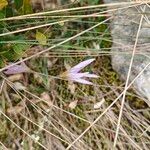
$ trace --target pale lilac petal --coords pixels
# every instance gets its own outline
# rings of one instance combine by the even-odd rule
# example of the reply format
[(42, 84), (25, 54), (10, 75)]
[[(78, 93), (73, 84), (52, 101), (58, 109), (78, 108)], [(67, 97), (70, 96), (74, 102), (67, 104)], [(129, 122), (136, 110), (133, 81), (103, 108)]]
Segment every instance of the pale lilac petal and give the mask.
[(23, 73), (29, 71), (28, 67), (23, 63), (19, 65), (15, 65), (10, 67), (5, 71), (3, 72), (8, 75), (13, 74)]
[(85, 74), (84, 77), (94, 78), (98, 78), (100, 77), (95, 74)]
[(93, 83), (84, 79), (78, 78), (80, 79), (75, 79), (74, 82), (76, 82), (84, 84), (93, 85)]
[(70, 69), (70, 72), (72, 72), (76, 73), (80, 71), (82, 69), (94, 61), (96, 59), (89, 59), (87, 60), (86, 60), (78, 64)]
[(71, 81), (72, 80), (84, 77), (90, 73), (88, 72), (84, 72), (86, 73), (69, 73), (69, 77)]

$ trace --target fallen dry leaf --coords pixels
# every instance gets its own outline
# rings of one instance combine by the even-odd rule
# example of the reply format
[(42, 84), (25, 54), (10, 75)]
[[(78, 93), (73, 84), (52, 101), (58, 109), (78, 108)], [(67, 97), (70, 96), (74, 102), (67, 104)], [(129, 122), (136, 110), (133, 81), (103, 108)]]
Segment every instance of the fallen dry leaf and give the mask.
[(40, 97), (40, 98), (44, 100), (44, 102), (45, 102), (49, 105), (47, 106), (52, 106), (53, 104), (48, 93), (47, 92), (43, 92)]
[(7, 113), (12, 114), (17, 114), (21, 112), (24, 108), (23, 106), (15, 106), (7, 109)]
[(71, 103), (67, 106), (72, 109), (73, 109), (77, 106), (78, 100), (77, 100), (70, 102)]
[(75, 93), (76, 85), (72, 82), (68, 82), (68, 89), (70, 90), (71, 94), (74, 94)]
[(14, 88), (17, 90), (26, 90), (26, 88), (23, 84), (19, 82), (15, 82), (14, 84)]
[(99, 109), (101, 106), (105, 101), (104, 97), (101, 101), (94, 104), (94, 109)]
[(12, 82), (22, 80), (23, 78), (23, 74), (14, 74), (16, 75), (12, 75), (8, 77), (8, 80)]

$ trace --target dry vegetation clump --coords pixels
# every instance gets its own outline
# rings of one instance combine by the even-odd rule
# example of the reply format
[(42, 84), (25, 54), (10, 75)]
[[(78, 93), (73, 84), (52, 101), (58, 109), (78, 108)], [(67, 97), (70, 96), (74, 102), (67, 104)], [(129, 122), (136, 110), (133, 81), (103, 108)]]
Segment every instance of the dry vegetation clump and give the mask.
[[(126, 150), (143, 149), (148, 150), (150, 146), (149, 141), (149, 129), (150, 121), (149, 108), (144, 99), (138, 95), (131, 88), (125, 92), (125, 100), (123, 108), (121, 103), (126, 81), (121, 81), (119, 75), (113, 70), (111, 62), (111, 56), (116, 54), (110, 50), (113, 43), (110, 30), (110, 26), (111, 18), (106, 7), (100, 0), (92, 0), (75, 1), (70, 0), (63, 4), (58, 1), (59, 5), (58, 10), (56, 6), (45, 12), (40, 8), (45, 9), (44, 4), (36, 10), (37, 5), (31, 4), (26, 1), (22, 4), (10, 3), (5, 9), (11, 7), (14, 12), (13, 16), (7, 15), (0, 20), (3, 24), (0, 29), (0, 42), (1, 46), (0, 55), (1, 59), (0, 64), (1, 68), (0, 79), (0, 149), (22, 150), (27, 150), (31, 149), (40, 150), (44, 149), (49, 150), (63, 150), (67, 149), (78, 150), (102, 150), (116, 149)], [(69, 68), (89, 58), (95, 58), (95, 61), (84, 69), (85, 73), (87, 71), (99, 75), (99, 79), (91, 79), (93, 85), (86, 85), (73, 82), (69, 82), (60, 78), (60, 75)], [(24, 61), (29, 70), (23, 73), (10, 75), (5, 75), (4, 70), (10, 66), (19, 64)], [(123, 9), (127, 9), (125, 4), (117, 3), (113, 3), (110, 11), (115, 12), (117, 7)], [(120, 124), (118, 124), (119, 114), (122, 109), (122, 114)], [(140, 4), (135, 2), (129, 6), (138, 5)], [(116, 130), (119, 125), (119, 131)], [(11, 62), (15, 64), (8, 64)]]

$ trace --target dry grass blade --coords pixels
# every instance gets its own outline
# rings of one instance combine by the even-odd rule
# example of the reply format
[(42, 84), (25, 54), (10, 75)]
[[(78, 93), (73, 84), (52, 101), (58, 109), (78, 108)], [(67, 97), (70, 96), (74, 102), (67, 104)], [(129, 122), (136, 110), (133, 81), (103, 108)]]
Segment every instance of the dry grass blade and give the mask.
[(1, 72), (9, 68), (10, 67), (11, 67), (25, 61), (30, 60), (30, 59), (38, 56), (51, 50), (52, 49), (53, 49), (71, 40), (76, 38), (89, 31), (95, 28), (101, 24), (105, 23), (106, 22), (111, 19), (111, 17), (107, 19), (89, 28), (85, 30), (80, 33), (78, 33), (78, 34), (67, 39), (57, 44), (52, 46), (49, 48), (42, 51), (31, 56), (21, 60), (8, 66), (4, 67), (1, 69), (0, 68), (0, 72)]
[(138, 30), (137, 33), (136, 40), (134, 46), (132, 55), (130, 64), (128, 72), (126, 81), (125, 86), (124, 93), (122, 98), (120, 111), (118, 121), (116, 132), (114, 143), (114, 147), (116, 147), (118, 135), (121, 121), (121, 119), (123, 111), (124, 104), (125, 102), (126, 92), (128, 88), (126, 87), (128, 87), (130, 75), (131, 71), (134, 58), (137, 44), (140, 30), (141, 28), (144, 16), (142, 14), (141, 17)]
[[(115, 2), (118, 0), (104, 0), (104, 2), (95, 0), (88, 0), (78, 1), (68, 0), (64, 1), (58, 0), (59, 4), (58, 9), (49, 11), (42, 11), (33, 5), (33, 10), (28, 14), (14, 8), (16, 1), (9, 4), (15, 11), (15, 15), (1, 18), (1, 10), (0, 13), (0, 67), (0, 98), (0, 149), (34, 149), (39, 150), (43, 149), (50, 150), (56, 149), (65, 150), (88, 150), (117, 149), (124, 150), (126, 149), (149, 150), (149, 146), (150, 106), (149, 99), (135, 92), (136, 84), (139, 80), (150, 69), (150, 61), (149, 50), (150, 46), (149, 42), (142, 42), (149, 37), (149, 3), (145, 1)], [(89, 59), (96, 60), (81, 71), (90, 74), (98, 75), (100, 78), (92, 79), (85, 76), (86, 79), (93, 83), (91, 86), (80, 84), (62, 77), (60, 75), (74, 66)], [(6, 75), (4, 70), (24, 62), (30, 71), (12, 75)], [(122, 81), (118, 74), (121, 69), (127, 77)], [(115, 68), (113, 63), (113, 58), (116, 58), (116, 63), (122, 66), (120, 70)], [(16, 58), (10, 58), (12, 52), (17, 54), (22, 53)], [(138, 72), (134, 67), (136, 61), (138, 66), (143, 65)], [(122, 58), (119, 62), (116, 56)], [(124, 66), (127, 66), (127, 74)], [(141, 38), (143, 32), (145, 37)], [(21, 53), (26, 44), (25, 50)], [(42, 9), (46, 3), (44, 1)], [(140, 61), (136, 60), (141, 57)], [(135, 73), (132, 78), (132, 73)], [(33, 13), (34, 11), (39, 13)]]

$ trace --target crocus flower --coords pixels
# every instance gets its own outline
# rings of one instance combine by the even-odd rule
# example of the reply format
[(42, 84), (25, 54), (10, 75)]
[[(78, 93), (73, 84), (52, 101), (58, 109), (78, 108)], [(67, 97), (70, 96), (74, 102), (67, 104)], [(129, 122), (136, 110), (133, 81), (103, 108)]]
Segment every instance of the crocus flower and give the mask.
[[(10, 67), (5, 71), (3, 72), (7, 75), (15, 74), (27, 72), (29, 71), (29, 69), (25, 64), (23, 61), (22, 63), (18, 65), (14, 65)], [(12, 64), (12, 63), (11, 62), (11, 64)]]
[(78, 64), (67, 71), (60, 75), (60, 77), (68, 79), (70, 81), (76, 82), (84, 84), (92, 85), (93, 83), (85, 79), (88, 78), (98, 78), (98, 76), (94, 74), (90, 74), (89, 72), (80, 73), (81, 70), (88, 65), (94, 61), (96, 59), (89, 59), (87, 60), (86, 60)]

